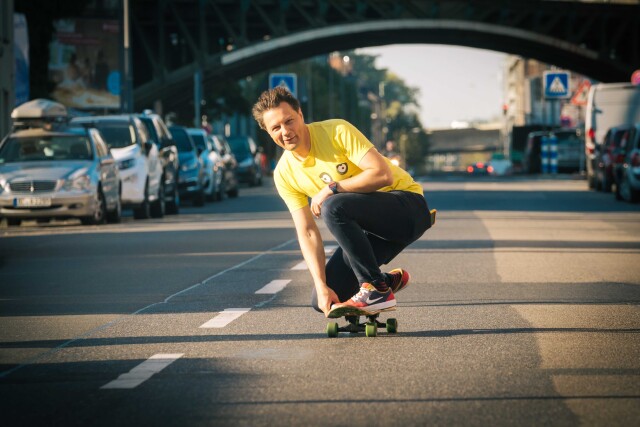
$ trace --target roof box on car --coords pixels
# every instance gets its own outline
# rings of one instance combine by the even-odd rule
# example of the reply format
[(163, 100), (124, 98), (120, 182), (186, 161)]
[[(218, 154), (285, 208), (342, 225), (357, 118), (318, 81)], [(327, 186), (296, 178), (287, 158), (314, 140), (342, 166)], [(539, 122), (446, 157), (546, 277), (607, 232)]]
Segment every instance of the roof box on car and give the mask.
[(47, 99), (35, 99), (21, 105), (13, 110), (11, 116), (14, 122), (14, 128), (50, 128), (57, 124), (66, 123), (68, 119), (67, 109), (64, 105)]

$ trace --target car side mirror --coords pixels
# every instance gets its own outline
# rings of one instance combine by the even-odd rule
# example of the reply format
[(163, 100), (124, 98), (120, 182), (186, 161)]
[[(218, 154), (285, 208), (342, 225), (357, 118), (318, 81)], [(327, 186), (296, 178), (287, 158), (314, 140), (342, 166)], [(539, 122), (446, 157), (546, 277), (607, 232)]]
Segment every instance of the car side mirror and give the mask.
[(174, 146), (175, 144), (173, 140), (169, 138), (164, 138), (162, 139), (161, 148), (171, 147), (169, 146)]
[(144, 146), (145, 154), (148, 155), (152, 149), (153, 143), (150, 141), (148, 141), (144, 143)]
[(204, 148), (198, 147), (197, 146), (197, 150), (198, 156), (200, 156), (204, 150), (202, 149)]

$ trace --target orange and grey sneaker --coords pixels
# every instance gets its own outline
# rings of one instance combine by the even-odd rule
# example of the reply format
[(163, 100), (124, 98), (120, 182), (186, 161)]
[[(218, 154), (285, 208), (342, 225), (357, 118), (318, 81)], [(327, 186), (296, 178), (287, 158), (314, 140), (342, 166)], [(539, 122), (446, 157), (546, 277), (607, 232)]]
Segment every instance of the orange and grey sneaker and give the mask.
[(386, 274), (388, 279), (388, 285), (394, 293), (396, 293), (403, 289), (408, 285), (410, 278), (410, 274), (406, 271), (400, 268), (392, 270)]
[(395, 309), (396, 301), (393, 291), (389, 289), (385, 292), (378, 291), (372, 284), (367, 283), (363, 283), (359, 292), (344, 303), (333, 304), (331, 310), (328, 315), (329, 318), (338, 318), (347, 315), (372, 315), (382, 311)]

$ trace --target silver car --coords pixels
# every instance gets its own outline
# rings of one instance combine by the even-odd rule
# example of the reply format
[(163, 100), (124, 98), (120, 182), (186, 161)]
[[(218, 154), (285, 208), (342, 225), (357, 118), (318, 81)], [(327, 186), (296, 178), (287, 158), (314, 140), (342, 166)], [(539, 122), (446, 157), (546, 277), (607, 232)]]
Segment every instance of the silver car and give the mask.
[(121, 210), (118, 168), (99, 132), (92, 128), (64, 128), (60, 130), (50, 130), (35, 128), (15, 131), (5, 138), (0, 145), (0, 218), (6, 218), (8, 225), (19, 225), (23, 219), (36, 219), (41, 223), (53, 218), (79, 218), (83, 224), (100, 224), (107, 220), (114, 223), (120, 220)]

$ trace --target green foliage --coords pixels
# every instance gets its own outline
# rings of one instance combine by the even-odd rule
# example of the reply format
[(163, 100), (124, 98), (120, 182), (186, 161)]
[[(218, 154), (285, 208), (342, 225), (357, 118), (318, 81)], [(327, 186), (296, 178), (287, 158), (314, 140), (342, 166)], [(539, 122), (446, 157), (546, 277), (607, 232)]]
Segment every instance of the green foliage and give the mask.
[[(425, 133), (417, 113), (420, 107), (418, 101), (419, 90), (408, 86), (400, 77), (385, 69), (378, 69), (375, 65), (376, 56), (357, 54), (353, 51), (335, 53), (331, 68), (329, 56), (319, 56), (253, 75), (242, 83), (242, 94), (251, 106), (261, 92), (268, 89), (268, 77), (270, 73), (296, 73), (298, 77), (298, 95), (306, 122), (323, 120), (339, 117), (351, 122), (359, 129), (378, 147), (382, 147), (385, 142), (384, 135), (374, 129), (387, 128), (386, 138), (398, 141), (408, 167), (420, 172), (428, 147), (428, 137)], [(259, 138), (266, 150), (270, 151), (269, 137), (263, 131)], [(376, 102), (382, 113), (373, 120), (372, 115), (376, 110)], [(349, 57), (348, 64), (340, 58)], [(242, 112), (250, 114), (250, 107)]]

